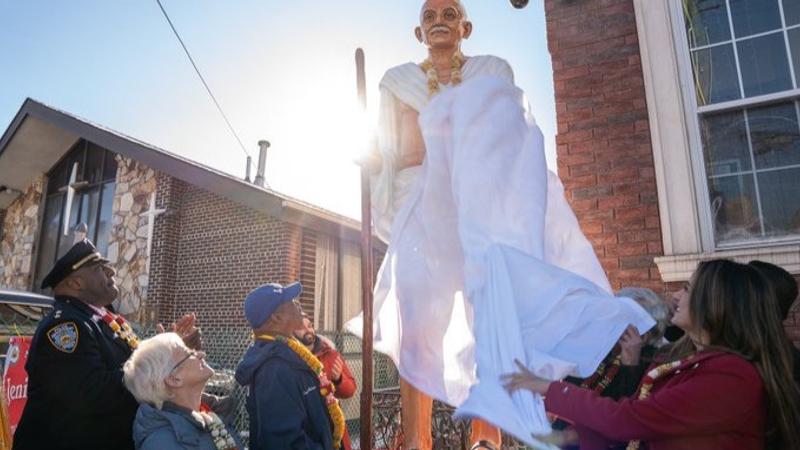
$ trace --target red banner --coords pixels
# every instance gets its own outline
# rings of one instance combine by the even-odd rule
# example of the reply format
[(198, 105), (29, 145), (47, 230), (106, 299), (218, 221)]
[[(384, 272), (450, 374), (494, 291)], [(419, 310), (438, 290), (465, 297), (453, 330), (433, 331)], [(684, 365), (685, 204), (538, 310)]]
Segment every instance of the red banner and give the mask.
[(31, 337), (21, 336), (16, 337), (11, 337), (5, 363), (3, 381), (3, 388), (8, 407), (8, 417), (10, 429), (12, 436), (18, 424), (24, 407), (27, 400), (27, 393), (28, 377), (25, 367), (31, 342)]

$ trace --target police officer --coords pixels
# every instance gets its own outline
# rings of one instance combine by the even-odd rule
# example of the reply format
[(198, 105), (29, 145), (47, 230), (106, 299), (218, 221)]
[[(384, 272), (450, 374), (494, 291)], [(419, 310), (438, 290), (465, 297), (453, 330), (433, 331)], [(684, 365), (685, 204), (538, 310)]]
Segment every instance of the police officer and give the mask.
[(53, 310), (40, 322), (33, 338), (26, 367), (29, 376), (28, 399), (14, 438), (13, 450), (66, 449), (133, 449), (132, 424), (138, 405), (123, 384), (122, 366), (138, 343), (137, 338), (128, 324), (109, 307), (119, 293), (113, 277), (115, 272), (90, 241), (84, 240), (75, 244), (55, 265), (42, 282), (42, 288), (53, 288), (55, 300)]

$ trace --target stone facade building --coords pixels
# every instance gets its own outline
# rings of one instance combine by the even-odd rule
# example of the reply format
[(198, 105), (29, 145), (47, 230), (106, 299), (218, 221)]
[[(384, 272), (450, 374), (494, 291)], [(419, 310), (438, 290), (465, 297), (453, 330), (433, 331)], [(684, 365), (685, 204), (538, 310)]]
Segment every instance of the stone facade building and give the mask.
[[(337, 330), (361, 309), (359, 229), (358, 222), (198, 164), (28, 99), (0, 140), (0, 220), (1, 227), (0, 286), (35, 291), (54, 261), (79, 238), (89, 237), (115, 266), (120, 292), (116, 309), (139, 322), (170, 321), (187, 311), (196, 311), (207, 334), (221, 333), (230, 328), (246, 329), (241, 307), (245, 294), (260, 284), (272, 281), (285, 283), (300, 279), (305, 287), (300, 301), (321, 329)], [(377, 242), (376, 256), (380, 258), (383, 250)]]
[[(745, 1), (705, 0), (545, 0), (547, 35), (553, 66), (558, 125), (557, 146), (558, 171), (583, 230), (591, 240), (614, 287), (645, 286), (664, 293), (686, 282), (700, 260), (727, 256), (743, 262), (758, 259), (778, 264), (794, 274), (800, 274), (800, 135), (797, 98), (800, 87), (800, 7), (792, 0)], [(785, 326), (800, 331), (800, 314), (797, 303)]]

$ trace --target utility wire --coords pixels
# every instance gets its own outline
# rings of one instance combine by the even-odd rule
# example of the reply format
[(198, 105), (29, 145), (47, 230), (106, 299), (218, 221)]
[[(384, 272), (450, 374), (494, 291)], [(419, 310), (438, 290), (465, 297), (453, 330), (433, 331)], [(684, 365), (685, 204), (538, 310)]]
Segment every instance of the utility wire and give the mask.
[(156, 0), (159, 7), (168, 23), (183, 49), (198, 76), (212, 100), (225, 122), (228, 128), (235, 138), (245, 155), (251, 158), (251, 165), (255, 165), (252, 161), (252, 157), (246, 149), (242, 142), (212, 91), (204, 78), (185, 44), (163, 6), (160, 0)]

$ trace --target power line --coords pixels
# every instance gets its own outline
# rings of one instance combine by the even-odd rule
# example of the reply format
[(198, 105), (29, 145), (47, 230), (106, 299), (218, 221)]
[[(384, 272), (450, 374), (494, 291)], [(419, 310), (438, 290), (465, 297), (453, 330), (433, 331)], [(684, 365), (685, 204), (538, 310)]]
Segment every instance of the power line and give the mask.
[(251, 158), (251, 165), (252, 163), (252, 157), (246, 149), (232, 125), (203, 76), (185, 44), (163, 6), (160, 0), (155, 0), (172, 30), (178, 40), (195, 71), (215, 105), (225, 122), (228, 128), (235, 138), (245, 155)]

